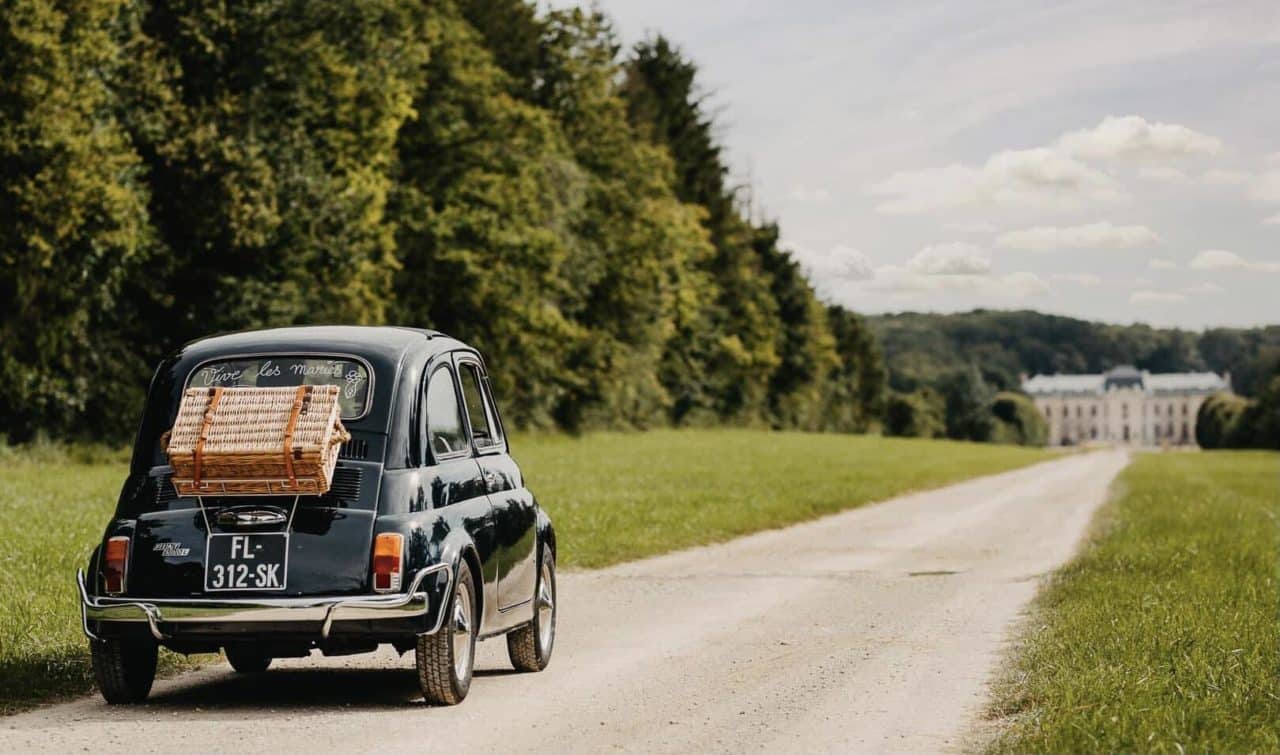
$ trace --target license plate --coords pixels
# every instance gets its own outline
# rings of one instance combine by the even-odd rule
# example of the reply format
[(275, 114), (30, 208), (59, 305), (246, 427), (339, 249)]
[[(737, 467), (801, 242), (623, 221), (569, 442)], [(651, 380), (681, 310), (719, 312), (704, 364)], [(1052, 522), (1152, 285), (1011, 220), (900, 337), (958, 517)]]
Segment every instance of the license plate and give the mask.
[(257, 591), (285, 589), (288, 548), (288, 535), (284, 533), (259, 533), (255, 534), (211, 534), (208, 539), (205, 573), (205, 591)]

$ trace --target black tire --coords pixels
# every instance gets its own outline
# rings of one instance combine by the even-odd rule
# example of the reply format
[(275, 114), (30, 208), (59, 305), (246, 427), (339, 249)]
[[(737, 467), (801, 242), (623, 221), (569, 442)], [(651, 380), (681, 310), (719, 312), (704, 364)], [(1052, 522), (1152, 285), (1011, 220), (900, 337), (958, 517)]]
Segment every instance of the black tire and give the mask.
[(418, 636), (415, 657), (419, 684), (426, 702), (437, 705), (456, 705), (466, 698), (473, 677), (476, 637), (479, 626), (478, 605), (476, 599), (476, 588), (467, 562), (462, 560), (456, 573), (452, 590), (439, 631)]
[(244, 674), (265, 672), (273, 661), (272, 657), (251, 646), (237, 646), (233, 645), (223, 648), (228, 662), (235, 672)]
[(557, 603), (554, 556), (544, 546), (540, 552), (539, 573), (534, 595), (534, 618), (528, 623), (513, 630), (506, 635), (510, 661), (516, 670), (524, 672), (536, 672), (545, 669), (549, 663), (554, 646)]
[(99, 690), (108, 704), (130, 704), (142, 702), (147, 698), (155, 678), (159, 646), (151, 640), (90, 640), (91, 659), (95, 677)]

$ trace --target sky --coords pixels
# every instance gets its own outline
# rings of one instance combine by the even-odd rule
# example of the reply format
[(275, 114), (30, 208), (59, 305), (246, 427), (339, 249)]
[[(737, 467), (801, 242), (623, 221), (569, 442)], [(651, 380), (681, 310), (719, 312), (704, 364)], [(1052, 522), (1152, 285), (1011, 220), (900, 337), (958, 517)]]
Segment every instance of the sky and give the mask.
[(698, 64), (736, 180), (751, 187), (756, 212), (779, 223), (784, 238), (823, 298), (865, 313), (1025, 308), (1104, 321), (1195, 328), (1280, 323), (1280, 2), (956, 2), (600, 0), (626, 44), (661, 31)]

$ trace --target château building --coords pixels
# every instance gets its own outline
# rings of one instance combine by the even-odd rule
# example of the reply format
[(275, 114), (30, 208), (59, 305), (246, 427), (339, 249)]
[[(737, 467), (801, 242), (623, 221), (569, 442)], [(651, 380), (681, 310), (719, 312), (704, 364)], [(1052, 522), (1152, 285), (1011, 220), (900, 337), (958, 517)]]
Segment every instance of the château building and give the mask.
[(1093, 441), (1135, 445), (1194, 445), (1196, 416), (1202, 402), (1212, 393), (1230, 390), (1230, 374), (1223, 376), (1210, 372), (1153, 374), (1130, 366), (1119, 366), (1103, 374), (1070, 374), (1038, 375), (1023, 379), (1022, 387), (1049, 422), (1049, 446), (1072, 445)]

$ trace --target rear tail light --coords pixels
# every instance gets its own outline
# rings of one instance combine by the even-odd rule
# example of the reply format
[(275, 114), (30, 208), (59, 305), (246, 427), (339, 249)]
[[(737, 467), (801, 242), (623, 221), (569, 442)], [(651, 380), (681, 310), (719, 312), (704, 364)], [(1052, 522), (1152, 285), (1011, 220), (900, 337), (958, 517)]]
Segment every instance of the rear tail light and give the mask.
[(403, 535), (390, 533), (378, 534), (375, 542), (373, 564), (373, 584), (375, 592), (390, 592), (399, 590), (402, 583), (403, 561)]
[(108, 539), (106, 545), (102, 571), (105, 590), (108, 594), (119, 594), (124, 592), (127, 572), (130, 538), (123, 536), (116, 536)]

